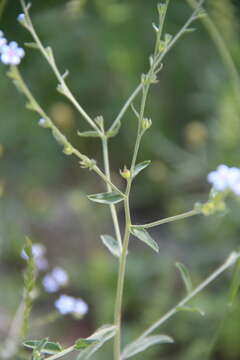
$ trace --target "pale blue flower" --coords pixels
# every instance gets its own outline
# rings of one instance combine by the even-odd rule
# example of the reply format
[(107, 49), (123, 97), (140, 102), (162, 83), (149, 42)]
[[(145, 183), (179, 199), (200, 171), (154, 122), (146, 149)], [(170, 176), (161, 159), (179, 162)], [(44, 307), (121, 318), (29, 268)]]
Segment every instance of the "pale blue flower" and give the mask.
[(236, 194), (238, 196), (240, 196), (240, 168), (234, 167), (229, 167), (225, 165), (219, 165), (216, 171), (213, 171), (209, 173), (207, 178), (209, 183), (211, 183), (215, 189), (216, 190), (221, 192), (225, 190), (230, 190)]
[(79, 298), (75, 298), (71, 296), (65, 295), (61, 295), (55, 302), (55, 306), (60, 313), (64, 315), (67, 314), (72, 314), (78, 317), (82, 317), (84, 315), (88, 312), (88, 306), (83, 300)]
[(47, 274), (43, 279), (42, 283), (45, 289), (48, 293), (53, 293), (58, 291), (60, 287), (59, 288), (59, 284), (56, 281), (51, 275), (52, 274)]
[(60, 286), (63, 286), (67, 284), (68, 282), (68, 276), (67, 272), (63, 269), (59, 267), (55, 267), (52, 271), (51, 275)]
[[(48, 263), (45, 257), (46, 249), (44, 246), (44, 245), (38, 243), (32, 245), (32, 252), (35, 263), (39, 271), (45, 271), (48, 267)], [(22, 258), (26, 260), (28, 259), (28, 255), (26, 254), (24, 250), (22, 250), (21, 255)]]
[(2, 63), (9, 65), (19, 65), (21, 61), (25, 54), (24, 50), (18, 46), (17, 42), (13, 41), (6, 45), (6, 44), (1, 47), (1, 59)]

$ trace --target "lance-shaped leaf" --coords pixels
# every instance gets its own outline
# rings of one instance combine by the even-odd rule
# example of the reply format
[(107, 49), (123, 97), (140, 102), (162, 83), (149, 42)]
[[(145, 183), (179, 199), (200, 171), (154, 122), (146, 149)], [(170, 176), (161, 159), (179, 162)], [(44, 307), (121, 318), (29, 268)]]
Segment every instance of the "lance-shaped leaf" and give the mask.
[(89, 137), (93, 138), (100, 137), (99, 133), (96, 131), (87, 131), (83, 132), (77, 131), (78, 136), (83, 137)]
[(104, 325), (93, 333), (91, 336), (86, 339), (87, 340), (92, 340), (95, 342), (94, 343), (82, 351), (80, 353), (77, 358), (77, 360), (86, 360), (90, 358), (105, 342), (109, 340), (115, 335), (116, 331), (116, 327), (112, 325)]
[(142, 241), (152, 248), (154, 251), (159, 252), (159, 247), (157, 243), (155, 241), (144, 228), (139, 228), (132, 226), (131, 229), (131, 233), (140, 240)]
[(121, 250), (118, 241), (116, 239), (109, 235), (101, 235), (101, 239), (103, 243), (109, 250), (114, 256), (119, 257), (121, 256)]
[(192, 284), (191, 277), (189, 271), (185, 265), (181, 263), (176, 263), (176, 266), (179, 270), (183, 281), (187, 291), (187, 293), (189, 293), (191, 292), (193, 287), (192, 288)]
[(117, 135), (119, 131), (121, 126), (121, 122), (118, 122), (114, 128), (110, 131), (106, 131), (108, 132), (106, 134), (108, 138), (113, 137)]
[(122, 195), (115, 192), (105, 192), (107, 193), (103, 193), (93, 194), (88, 196), (89, 200), (100, 203), (105, 204), (115, 204), (121, 202), (124, 198)]
[(148, 166), (151, 162), (150, 160), (145, 160), (147, 161), (144, 161), (136, 165), (133, 172), (133, 178), (137, 176), (140, 172)]
[(77, 350), (81, 350), (85, 349), (90, 346), (94, 344), (96, 344), (97, 341), (95, 340), (93, 340), (81, 338), (79, 339), (75, 342), (74, 349)]
[(201, 309), (197, 307), (184, 306), (180, 306), (175, 309), (178, 311), (182, 311), (189, 312), (198, 313), (202, 316), (205, 316), (205, 312), (201, 310)]
[(122, 359), (127, 359), (139, 353), (144, 351), (149, 347), (156, 344), (170, 343), (174, 342), (172, 338), (168, 336), (164, 335), (152, 335), (154, 336), (149, 336), (145, 338), (137, 340), (126, 346), (122, 354)]
[(22, 344), (26, 347), (32, 349), (37, 349), (41, 351), (39, 352), (46, 354), (53, 355), (63, 350), (62, 346), (58, 343), (54, 342), (51, 342), (46, 339), (42, 340), (32, 340), (26, 341)]

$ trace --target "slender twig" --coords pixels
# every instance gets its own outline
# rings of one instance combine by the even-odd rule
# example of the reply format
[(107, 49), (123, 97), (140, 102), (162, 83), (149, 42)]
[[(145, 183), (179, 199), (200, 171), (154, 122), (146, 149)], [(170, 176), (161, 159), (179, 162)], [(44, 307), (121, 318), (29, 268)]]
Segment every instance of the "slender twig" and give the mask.
[(153, 227), (167, 223), (179, 220), (190, 217), (196, 215), (200, 214), (201, 212), (197, 210), (192, 210), (178, 215), (166, 218), (153, 222), (140, 225), (132, 225), (133, 227), (138, 228), (149, 228)]
[(239, 258), (240, 257), (240, 253), (238, 252), (232, 252), (227, 259), (223, 265), (222, 265), (201, 283), (189, 294), (175, 306), (162, 317), (158, 320), (152, 325), (135, 340), (136, 341), (137, 341), (144, 338), (150, 334), (160, 326), (164, 323), (176, 313), (177, 313), (179, 308), (183, 307), (185, 305), (194, 297), (211, 283), (218, 277), (226, 270), (234, 265)]
[(25, 26), (31, 34), (39, 49), (42, 53), (44, 57), (47, 61), (60, 84), (61, 92), (68, 98), (83, 117), (91, 126), (93, 128), (101, 135), (101, 130), (97, 126), (90, 116), (86, 112), (76, 99), (70, 90), (66, 83), (64, 79), (64, 75), (61, 74), (56, 64), (51, 48), (45, 48), (36, 32), (30, 17), (28, 8), (25, 3), (24, 0), (20, 0), (24, 13), (26, 17), (28, 26)]

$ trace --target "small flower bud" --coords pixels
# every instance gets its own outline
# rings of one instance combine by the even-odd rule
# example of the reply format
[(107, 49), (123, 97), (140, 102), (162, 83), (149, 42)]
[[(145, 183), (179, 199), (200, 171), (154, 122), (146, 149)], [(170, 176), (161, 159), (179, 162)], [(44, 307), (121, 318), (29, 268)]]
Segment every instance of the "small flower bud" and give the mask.
[(123, 170), (120, 170), (120, 174), (123, 178), (127, 180), (130, 179), (131, 175), (130, 169), (129, 171), (125, 165)]
[(43, 118), (41, 118), (38, 123), (39, 126), (44, 128), (48, 128), (49, 126), (49, 121), (47, 119)]
[(142, 122), (142, 129), (145, 131), (149, 129), (151, 127), (152, 123), (151, 119), (144, 118)]

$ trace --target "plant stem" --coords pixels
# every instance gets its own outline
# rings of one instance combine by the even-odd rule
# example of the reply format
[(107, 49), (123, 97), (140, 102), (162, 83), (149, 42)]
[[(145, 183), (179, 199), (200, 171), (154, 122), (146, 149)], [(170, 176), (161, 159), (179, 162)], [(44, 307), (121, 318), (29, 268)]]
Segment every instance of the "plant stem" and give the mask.
[[(111, 204), (110, 206), (110, 210), (114, 227), (117, 241), (118, 241), (119, 247), (122, 253), (122, 241), (119, 223), (117, 213), (116, 208), (114, 204)], [(103, 155), (104, 162), (105, 174), (108, 180), (111, 181), (110, 166), (109, 159), (108, 144), (108, 140), (105, 136), (101, 138), (102, 143)], [(112, 191), (112, 188), (110, 184), (108, 182), (107, 185), (107, 189), (109, 192)]]
[[(21, 4), (27, 20), (28, 25), (27, 28), (31, 34), (37, 45), (39, 49), (42, 53), (45, 58), (52, 69), (55, 75), (61, 86), (62, 91), (66, 97), (70, 100), (75, 107), (83, 117), (90, 125), (93, 128), (101, 135), (101, 131), (79, 103), (73, 95), (66, 83), (63, 76), (58, 69), (53, 55), (50, 48), (45, 48), (42, 43), (35, 30), (33, 24), (31, 20), (27, 6), (25, 4), (24, 0), (21, 0)], [(50, 54), (48, 50), (50, 50)]]
[(49, 357), (45, 358), (45, 360), (54, 360), (62, 357), (66, 355), (75, 350), (75, 347), (73, 346), (71, 346), (67, 348), (60, 352)]
[[(14, 76), (16, 76), (15, 80), (18, 82), (18, 85), (29, 101), (33, 106), (35, 111), (43, 118), (47, 120), (49, 124), (50, 129), (52, 130), (60, 136), (64, 146), (69, 147), (71, 147), (72, 151), (73, 156), (74, 155), (82, 161), (87, 161), (91, 162), (91, 160), (87, 156), (83, 154), (72, 145), (68, 140), (55, 125), (53, 122), (38, 103), (30, 91), (28, 87), (23, 79), (19, 70), (17, 67), (13, 67), (11, 71), (14, 71)], [(123, 196), (125, 196), (124, 195), (99, 168), (97, 165), (93, 165), (91, 169), (101, 177), (103, 181), (109, 185), (115, 191), (119, 194)]]
[[(181, 36), (185, 34), (188, 28), (195, 19), (195, 17), (197, 13), (201, 7), (204, 2), (204, 0), (200, 0), (197, 4), (193, 13), (192, 14), (183, 26), (176, 35), (175, 35), (166, 48), (160, 55), (155, 65), (157, 67), (172, 48), (174, 46)], [(139, 83), (138, 85), (129, 97), (125, 103), (117, 116), (113, 122), (109, 129), (109, 131), (113, 130), (116, 127), (123, 117), (125, 113), (133, 101), (143, 88), (143, 84)]]
[(145, 331), (137, 340), (143, 339), (144, 338), (150, 334), (161, 325), (165, 322), (176, 313), (177, 313), (179, 307), (182, 307), (187, 303), (200, 292), (211, 283), (218, 277), (227, 269), (234, 265), (240, 256), (240, 253), (234, 252), (229, 255), (229, 256), (223, 265), (222, 265), (207, 278), (200, 284), (188, 295), (162, 317), (158, 320)]
[(196, 210), (192, 210), (181, 214), (163, 219), (153, 222), (145, 224), (139, 225), (132, 225), (133, 227), (140, 228), (149, 228), (157, 226), (163, 224), (179, 220), (190, 217), (196, 215), (200, 214), (200, 211)]
[(116, 327), (116, 334), (114, 340), (114, 360), (120, 360), (121, 346), (121, 316), (122, 304), (124, 284), (126, 268), (126, 262), (130, 233), (131, 221), (129, 205), (129, 184), (126, 191), (126, 197), (124, 201), (125, 219), (125, 232), (123, 242), (123, 247), (120, 259), (119, 265), (118, 278), (116, 298), (115, 306), (114, 319), (114, 323)]

